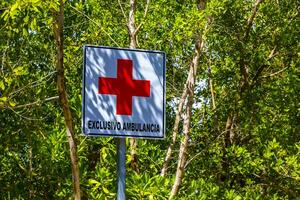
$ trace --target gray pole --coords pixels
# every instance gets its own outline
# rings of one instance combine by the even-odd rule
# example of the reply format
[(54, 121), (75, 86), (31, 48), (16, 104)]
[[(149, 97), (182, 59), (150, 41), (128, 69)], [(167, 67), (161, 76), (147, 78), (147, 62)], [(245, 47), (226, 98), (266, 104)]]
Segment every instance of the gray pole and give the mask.
[(125, 188), (126, 170), (126, 142), (125, 138), (118, 138), (117, 141), (117, 154), (118, 158), (117, 165), (117, 200), (125, 200)]

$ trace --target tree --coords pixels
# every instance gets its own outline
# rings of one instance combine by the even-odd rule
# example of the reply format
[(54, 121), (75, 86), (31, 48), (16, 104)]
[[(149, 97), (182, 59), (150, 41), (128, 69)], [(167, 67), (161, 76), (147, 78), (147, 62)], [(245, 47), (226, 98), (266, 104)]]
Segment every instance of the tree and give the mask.
[(80, 187), (80, 181), (77, 150), (77, 145), (75, 139), (74, 131), (73, 120), (69, 104), (65, 85), (64, 64), (64, 38), (63, 34), (64, 20), (64, 4), (63, 0), (59, 0), (59, 11), (53, 11), (54, 19), (53, 28), (55, 39), (57, 46), (56, 71), (57, 69), (57, 84), (59, 97), (64, 116), (66, 127), (66, 131), (69, 144), (71, 161), (72, 178), (74, 197), (75, 200), (81, 200)]
[[(135, 150), (139, 173), (128, 167), (126, 196), (130, 199), (166, 199), (170, 197), (176, 199), (296, 199), (300, 195), (299, 176), (299, 95), (300, 91), (299, 64), (299, 15), (298, 2), (294, 0), (280, 1), (238, 1), (214, 0), (206, 1), (204, 10), (199, 11), (195, 1), (170, 0), (144, 1), (67, 1), (64, 6), (64, 26), (59, 28), (56, 16), (59, 16), (59, 1), (43, 2), (39, 0), (8, 0), (0, 2), (0, 141), (0, 199), (66, 199), (74, 197), (70, 153), (65, 116), (72, 116), (72, 127), (77, 146), (78, 168), (80, 173), (81, 199), (116, 199), (116, 148), (113, 138), (93, 138), (81, 136), (81, 114), (82, 46), (86, 44), (121, 47), (129, 47), (131, 34), (138, 48), (165, 51), (167, 56), (166, 137), (164, 141), (138, 140), (138, 146)], [(63, 60), (60, 56), (60, 64), (64, 69), (63, 75), (57, 71), (57, 56), (62, 50), (58, 51), (57, 43), (63, 37)], [(57, 92), (57, 75), (64, 78), (64, 82), (58, 82), (62, 90), (65, 85), (65, 98)], [(127, 28), (130, 10), (136, 17), (130, 33)], [(64, 112), (61, 106), (61, 99), (68, 100), (69, 108)], [(133, 29), (139, 29), (138, 34), (133, 35)]]

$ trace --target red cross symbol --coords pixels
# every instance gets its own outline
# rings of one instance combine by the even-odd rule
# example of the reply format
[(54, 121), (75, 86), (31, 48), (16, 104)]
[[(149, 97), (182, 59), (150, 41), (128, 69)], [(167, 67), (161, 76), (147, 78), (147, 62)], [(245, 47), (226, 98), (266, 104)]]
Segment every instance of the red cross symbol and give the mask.
[(101, 94), (116, 95), (117, 97), (116, 103), (117, 105), (116, 107), (117, 115), (132, 115), (132, 102), (133, 96), (148, 97), (150, 96), (150, 80), (133, 80), (133, 74), (132, 76), (133, 69), (132, 64), (132, 60), (118, 59), (117, 62), (117, 78), (99, 77), (98, 82), (98, 93)]

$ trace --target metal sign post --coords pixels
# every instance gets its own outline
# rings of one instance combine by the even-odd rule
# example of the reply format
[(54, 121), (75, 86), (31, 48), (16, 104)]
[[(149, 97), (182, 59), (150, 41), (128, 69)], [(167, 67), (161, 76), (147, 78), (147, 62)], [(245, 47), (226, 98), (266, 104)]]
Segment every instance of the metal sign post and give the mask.
[(125, 182), (126, 178), (126, 139), (124, 138), (118, 138), (117, 141), (117, 155), (118, 159), (117, 164), (117, 176), (118, 174), (117, 183), (117, 200), (125, 200), (126, 194), (125, 196), (125, 192), (126, 184), (125, 186), (126, 180)]

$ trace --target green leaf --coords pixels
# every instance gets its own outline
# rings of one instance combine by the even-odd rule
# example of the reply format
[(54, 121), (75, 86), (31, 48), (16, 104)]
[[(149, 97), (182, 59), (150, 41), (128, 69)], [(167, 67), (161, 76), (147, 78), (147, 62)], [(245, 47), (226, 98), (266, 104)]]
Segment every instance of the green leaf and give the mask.
[(89, 179), (89, 184), (99, 184), (99, 182), (93, 179)]
[(6, 102), (7, 101), (7, 97), (0, 97), (0, 101)]
[(18, 8), (19, 4), (17, 1), (16, 3), (11, 6), (10, 12), (13, 12)]
[(109, 190), (107, 188), (103, 187), (102, 188), (104, 192), (104, 193), (109, 194)]
[(16, 106), (16, 102), (15, 102), (12, 100), (10, 100), (9, 103), (9, 105), (13, 107)]
[(3, 81), (1, 79), (0, 82), (0, 89), (3, 90), (5, 89), (5, 86)]

